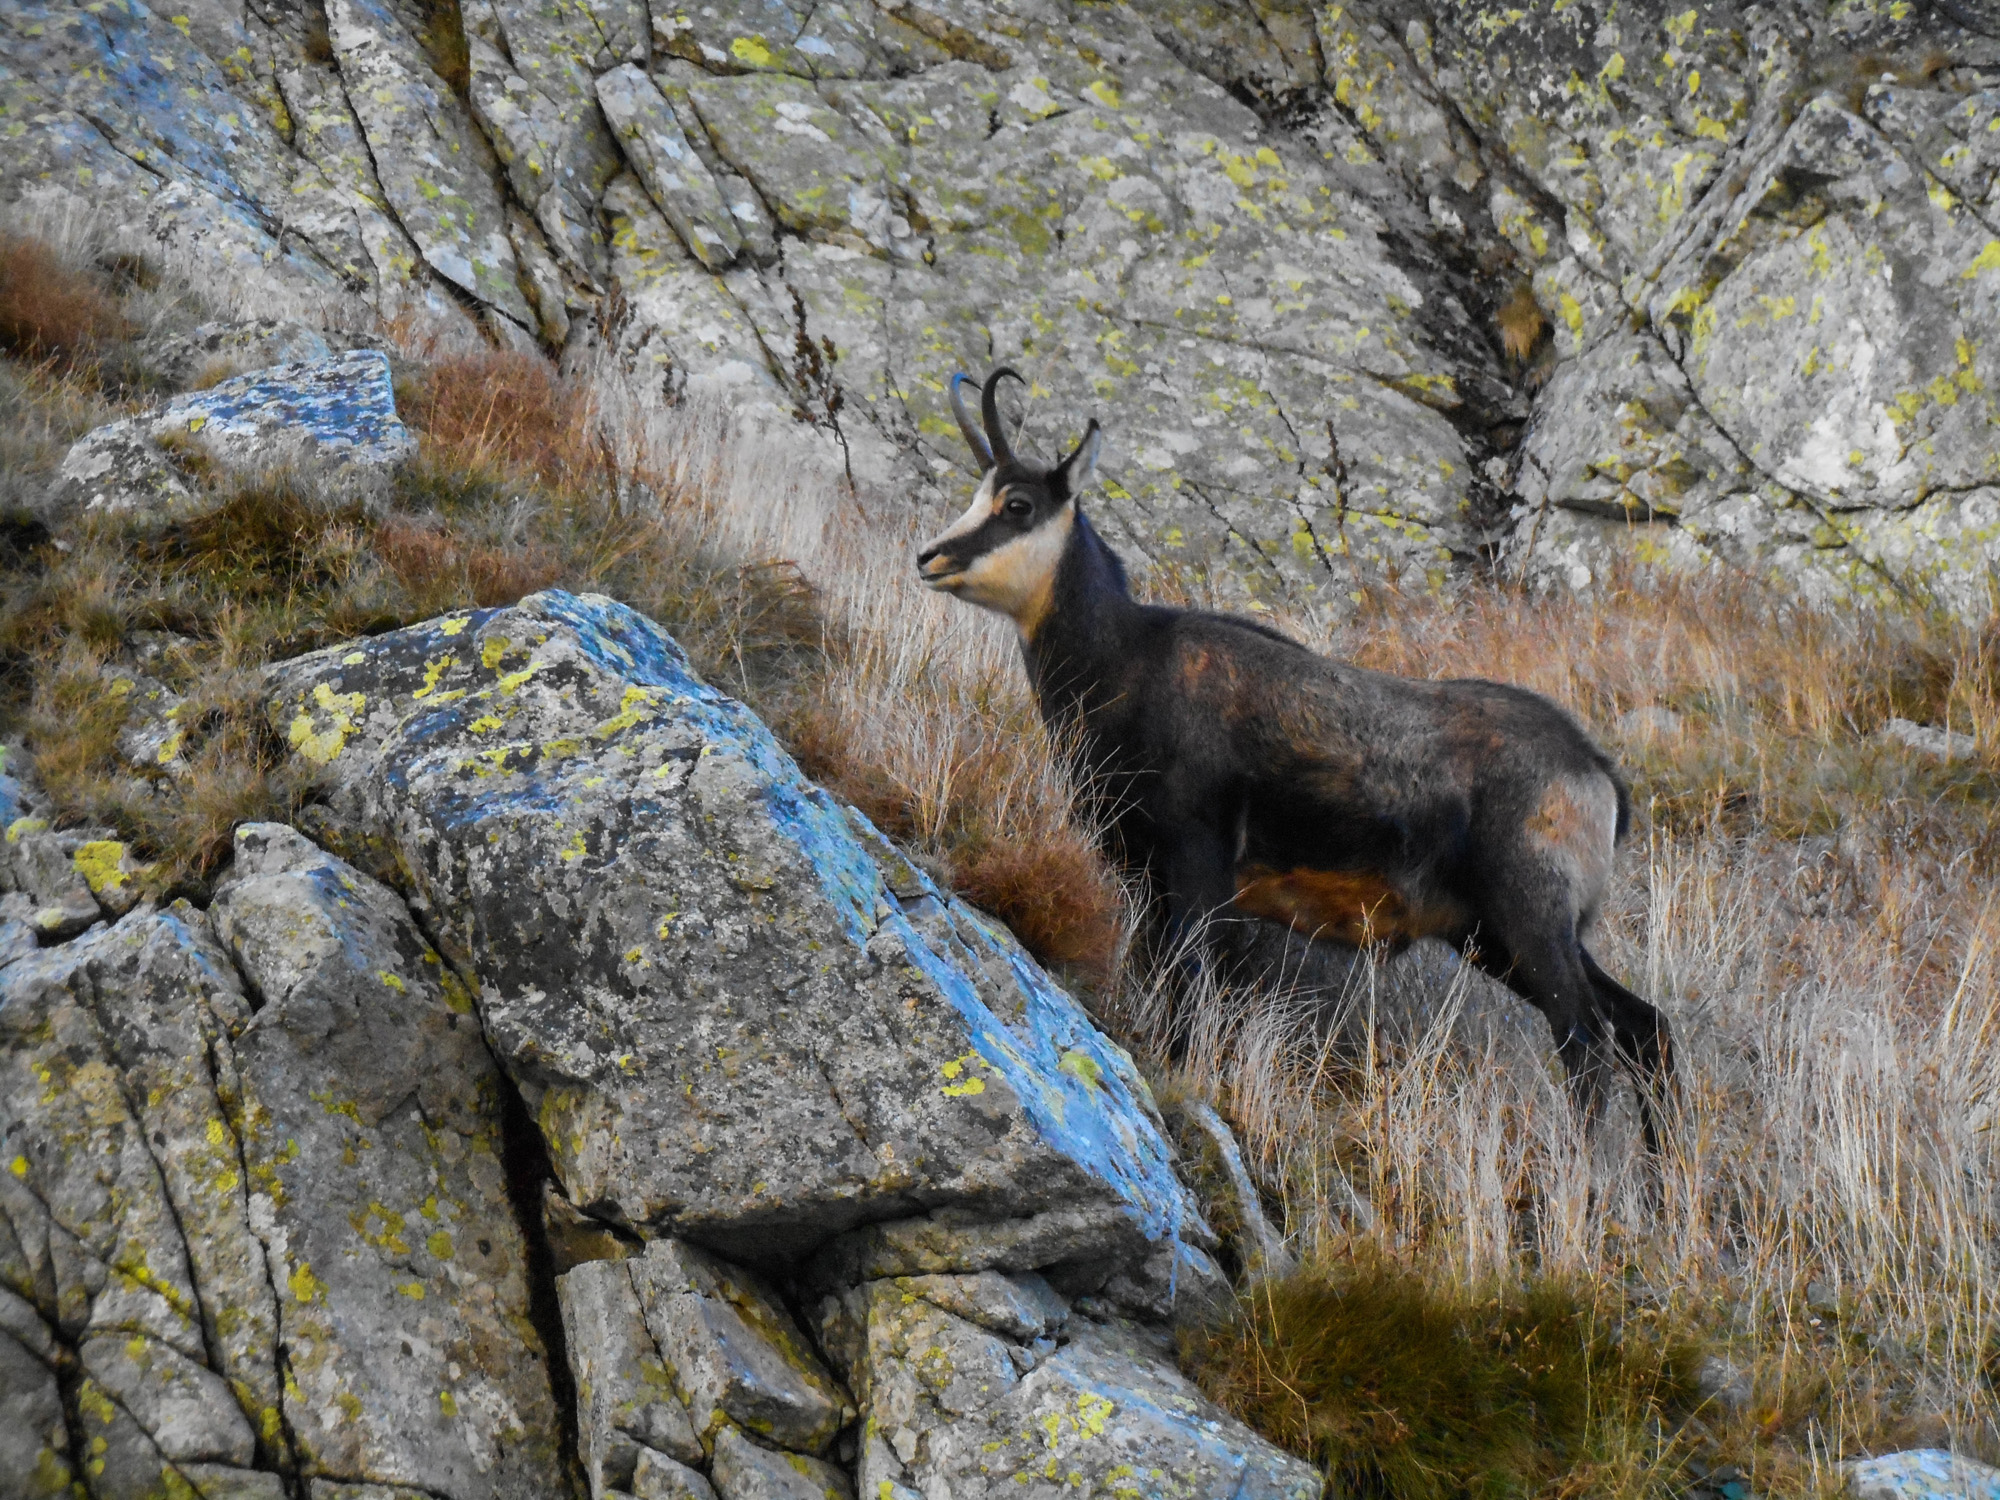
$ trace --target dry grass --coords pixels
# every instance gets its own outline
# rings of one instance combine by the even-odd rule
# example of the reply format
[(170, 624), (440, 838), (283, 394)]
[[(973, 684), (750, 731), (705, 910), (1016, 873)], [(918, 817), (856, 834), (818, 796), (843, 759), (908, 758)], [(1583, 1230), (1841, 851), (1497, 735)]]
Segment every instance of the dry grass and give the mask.
[(1494, 318), (1501, 335), (1502, 347), (1509, 358), (1518, 362), (1526, 361), (1535, 350), (1548, 326), (1546, 318), (1529, 284), (1523, 281), (1496, 310)]
[(419, 38), (435, 73), (455, 93), (465, 96), (470, 84), (470, 56), (458, 0), (423, 0), (419, 8), (423, 23)]
[(130, 331), (106, 278), (69, 263), (56, 249), (38, 238), (0, 233), (0, 352), (33, 363), (47, 363), (65, 372), (90, 363), (108, 345), (125, 338)]

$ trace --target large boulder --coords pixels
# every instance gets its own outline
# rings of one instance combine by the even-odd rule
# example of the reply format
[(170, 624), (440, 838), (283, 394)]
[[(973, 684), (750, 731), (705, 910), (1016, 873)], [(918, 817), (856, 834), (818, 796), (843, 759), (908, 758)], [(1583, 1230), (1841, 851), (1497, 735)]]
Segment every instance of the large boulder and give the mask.
[(918, 1270), (1086, 1263), (1188, 1288), (1212, 1281), (1208, 1229), (1178, 1179), (1146, 1087), (1127, 1058), (1001, 927), (940, 890), (858, 815), (806, 781), (759, 720), (696, 678), (676, 644), (645, 619), (606, 599), (546, 592), (509, 609), (456, 616), (282, 664), (270, 676), (273, 725), (333, 789), (315, 829), (354, 857), (405, 870), (448, 958), (474, 982), (487, 1037), (534, 1112), (568, 1201), (620, 1230), (684, 1238), (767, 1266), (795, 1265), (846, 1231), (873, 1236), (863, 1258), (930, 1257)]
[(173, 398), (152, 411), (99, 427), (78, 440), (64, 458), (54, 503), (112, 514), (129, 513), (155, 519), (183, 514), (200, 505), (200, 480), (215, 472), (252, 472), (284, 464), (309, 465), (332, 479), (368, 483), (415, 454), (416, 439), (397, 414), (389, 364), (382, 352), (362, 349), (333, 358), (269, 367)]

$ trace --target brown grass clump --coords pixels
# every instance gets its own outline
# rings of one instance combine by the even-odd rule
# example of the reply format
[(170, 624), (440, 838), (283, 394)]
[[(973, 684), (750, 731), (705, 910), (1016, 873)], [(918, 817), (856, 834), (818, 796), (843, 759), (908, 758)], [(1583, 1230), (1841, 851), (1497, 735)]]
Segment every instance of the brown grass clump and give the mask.
[(329, 22), (322, 6), (315, 5), (307, 7), (302, 52), (307, 61), (321, 66), (332, 65), (338, 56), (331, 40)]
[[(564, 570), (562, 561), (545, 547), (489, 545), (460, 536), (446, 526), (416, 522), (397, 516), (377, 527), (372, 540), (375, 553), (413, 599), (470, 600), (481, 607), (508, 604), (555, 583)], [(433, 613), (453, 607), (447, 603)]]
[(127, 329), (117, 301), (101, 278), (68, 264), (42, 240), (11, 234), (0, 234), (0, 351), (20, 359), (72, 369), (88, 362), (107, 344), (126, 335)]
[(427, 365), (403, 393), (404, 417), (421, 431), (435, 463), (463, 473), (480, 474), (499, 468), (532, 475), (543, 484), (586, 483), (605, 477), (591, 471), (602, 462), (586, 397), (577, 389), (562, 382), (548, 362), (532, 354), (488, 351), (441, 358)]
[(1506, 356), (1518, 362), (1525, 362), (1538, 346), (1548, 325), (1546, 318), (1529, 284), (1522, 281), (1497, 309), (1494, 315)]

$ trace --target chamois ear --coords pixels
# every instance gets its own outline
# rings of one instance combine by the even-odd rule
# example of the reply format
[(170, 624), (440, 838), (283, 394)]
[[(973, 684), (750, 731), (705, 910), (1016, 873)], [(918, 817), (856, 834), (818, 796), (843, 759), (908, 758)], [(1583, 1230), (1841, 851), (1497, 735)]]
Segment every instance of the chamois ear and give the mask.
[(1065, 498), (1075, 498), (1094, 472), (1102, 445), (1102, 430), (1094, 418), (1089, 421), (1083, 436), (1076, 447), (1057, 467), (1052, 476)]

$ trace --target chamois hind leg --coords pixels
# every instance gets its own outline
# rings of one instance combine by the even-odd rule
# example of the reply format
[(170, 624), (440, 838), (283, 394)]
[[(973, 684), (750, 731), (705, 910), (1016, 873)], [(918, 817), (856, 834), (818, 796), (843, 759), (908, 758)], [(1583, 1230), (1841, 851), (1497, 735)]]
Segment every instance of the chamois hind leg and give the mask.
[(1671, 1031), (1664, 1014), (1611, 977), (1586, 948), (1580, 948), (1583, 965), (1620, 1051), (1652, 1089), (1674, 1077), (1674, 1062)]
[(1550, 1026), (1555, 1045), (1566, 1071), (1572, 1101), (1587, 1126), (1594, 1125), (1601, 1113), (1611, 1065), (1595, 994), (1575, 935), (1573, 919), (1551, 913), (1541, 919), (1492, 924), (1499, 930), (1480, 934), (1481, 966), (1541, 1011)]
[(1671, 1032), (1663, 1013), (1610, 977), (1585, 947), (1580, 949), (1583, 964), (1618, 1049), (1635, 1074), (1647, 1147), (1656, 1157), (1659, 1153), (1658, 1104), (1665, 1087), (1673, 1081), (1674, 1065)]

